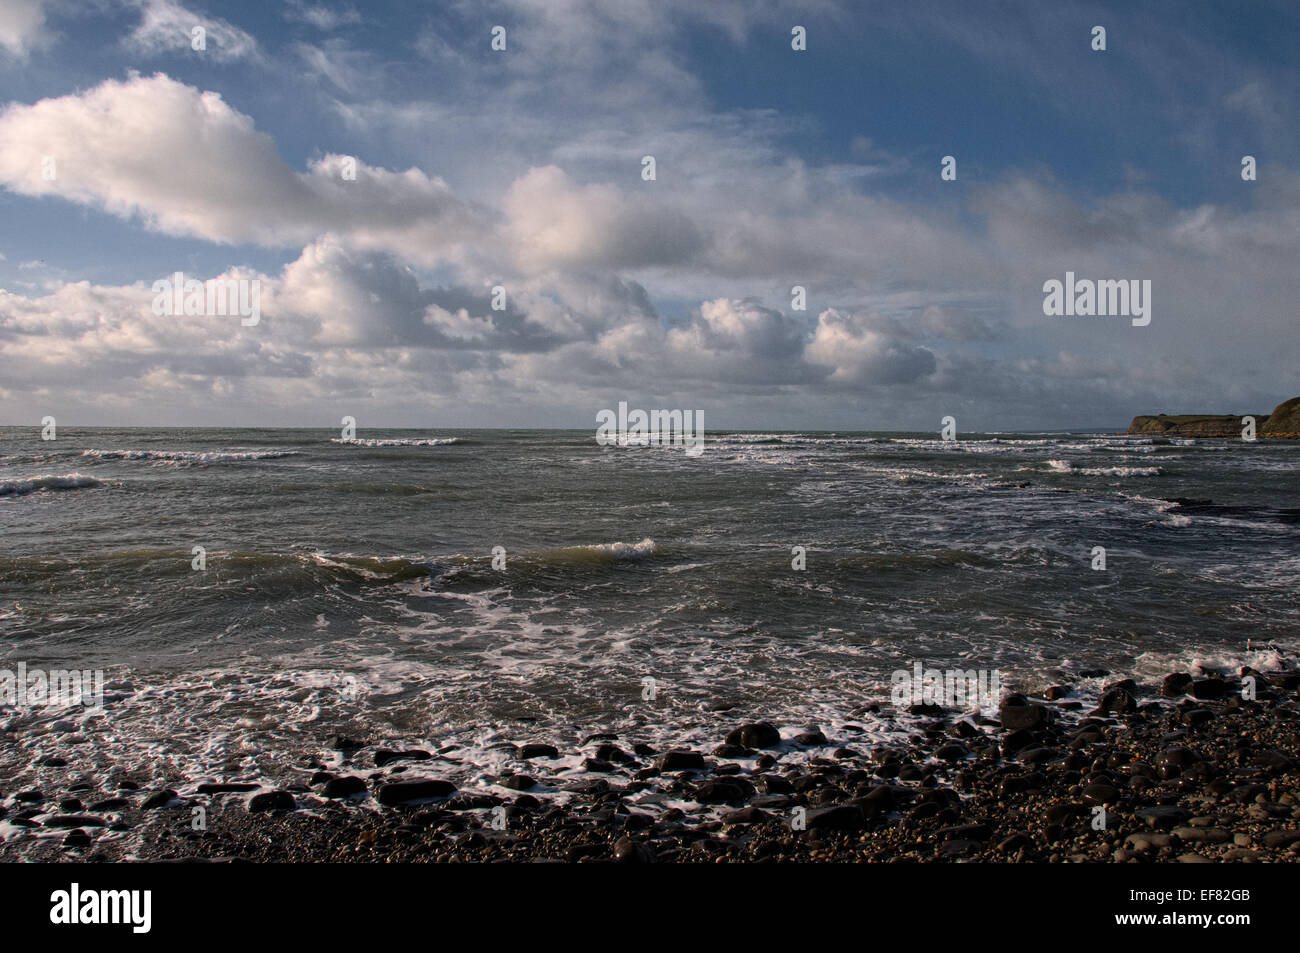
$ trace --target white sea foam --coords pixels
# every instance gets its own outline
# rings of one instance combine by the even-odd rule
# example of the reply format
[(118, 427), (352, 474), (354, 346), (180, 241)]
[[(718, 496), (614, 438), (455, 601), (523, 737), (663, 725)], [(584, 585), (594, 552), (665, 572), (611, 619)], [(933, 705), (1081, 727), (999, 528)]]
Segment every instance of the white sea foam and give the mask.
[(358, 446), (370, 448), (411, 446), (440, 446), (458, 443), (459, 439), (455, 437), (448, 438), (391, 438), (387, 439), (375, 438), (332, 438), (330, 443)]
[(102, 486), (101, 481), (89, 476), (78, 473), (63, 475), (41, 475), (24, 478), (0, 481), (0, 496), (22, 496), (42, 490), (69, 490)]
[(630, 544), (622, 542), (576, 547), (575, 548), (608, 555), (615, 559), (626, 560), (636, 560), (643, 559), (654, 554), (657, 550), (657, 546), (654, 540), (650, 538), (645, 538), (639, 542)]
[(1128, 466), (1106, 467), (1079, 467), (1067, 460), (1054, 459), (1045, 461), (1050, 470), (1058, 472), (1094, 476), (1147, 477), (1159, 476), (1162, 472), (1160, 467), (1136, 467)]
[(81, 456), (109, 460), (144, 460), (162, 463), (195, 464), (272, 459), (294, 455), (297, 451), (285, 450), (249, 450), (235, 449), (216, 451), (172, 451), (141, 449), (88, 449), (81, 452)]

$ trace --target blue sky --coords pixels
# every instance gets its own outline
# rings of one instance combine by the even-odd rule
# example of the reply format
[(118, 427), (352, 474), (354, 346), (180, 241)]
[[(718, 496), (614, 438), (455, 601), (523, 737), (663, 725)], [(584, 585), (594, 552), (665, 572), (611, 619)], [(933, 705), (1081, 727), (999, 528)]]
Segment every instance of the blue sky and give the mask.
[[(1296, 108), (1300, 100), (1300, 10), (1290, 3), (998, 4), (739, 3), (632, 0), (365, 3), (9, 0), (0, 20), (0, 417), (18, 424), (53, 414), (69, 424), (333, 425), (345, 413), (373, 426), (588, 426), (604, 406), (700, 407), (713, 427), (932, 429), (949, 413), (969, 430), (1121, 426), (1136, 412), (1263, 411), (1300, 391), (1294, 368), (1300, 209)], [(1069, 269), (1084, 277), (1152, 280), (1153, 322), (1044, 316), (1042, 284)], [(222, 315), (153, 315), (151, 283), (178, 270), (203, 280), (232, 277), (261, 282), (263, 320), (253, 328)], [(957, 181), (939, 179), (941, 156), (957, 158)], [(1241, 156), (1257, 158), (1258, 181), (1242, 181)], [(488, 289), (505, 287), (510, 307), (493, 312)], [(808, 50), (791, 50), (793, 25), (807, 28)], [(492, 26), (506, 27), (507, 50), (490, 49)], [(1090, 49), (1093, 26), (1106, 27), (1106, 51)], [(644, 154), (656, 156), (657, 179), (641, 179)], [(793, 285), (807, 287), (807, 310), (792, 308)], [(43, 180), (40, 160), (53, 155), (60, 174)], [(193, 27), (206, 30), (206, 50), (190, 49)], [(344, 156), (359, 163), (355, 182), (340, 174)]]

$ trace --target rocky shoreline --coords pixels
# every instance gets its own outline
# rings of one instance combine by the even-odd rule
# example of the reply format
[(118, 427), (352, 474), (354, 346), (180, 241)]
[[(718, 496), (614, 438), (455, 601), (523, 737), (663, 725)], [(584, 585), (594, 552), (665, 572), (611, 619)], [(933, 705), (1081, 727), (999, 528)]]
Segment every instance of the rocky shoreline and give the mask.
[[(519, 744), (512, 753), (519, 771), (496, 778), (489, 790), (458, 790), (436, 772), (442, 752), (380, 748), (341, 737), (323, 742), (342, 754), (334, 770), (317, 770), (306, 783), (272, 791), (253, 783), (209, 782), (186, 793), (146, 789), (126, 778), (110, 791), (83, 784), (60, 790), (0, 791), (1, 861), (242, 860), (261, 862), (778, 862), (1294, 862), (1300, 859), (1300, 672), (1289, 666), (1275, 672), (1172, 673), (1158, 685), (1116, 680), (1091, 697), (1064, 679), (1030, 695), (1007, 695), (995, 719), (921, 704), (898, 715), (913, 733), (896, 746), (862, 744), (863, 727), (780, 729), (764, 721), (736, 726), (713, 751), (663, 750), (604, 734), (585, 739), (582, 780), (567, 781), (548, 768), (562, 753), (545, 741)], [(194, 830), (195, 808), (202, 808), (206, 830)], [(862, 716), (886, 717), (872, 704)]]

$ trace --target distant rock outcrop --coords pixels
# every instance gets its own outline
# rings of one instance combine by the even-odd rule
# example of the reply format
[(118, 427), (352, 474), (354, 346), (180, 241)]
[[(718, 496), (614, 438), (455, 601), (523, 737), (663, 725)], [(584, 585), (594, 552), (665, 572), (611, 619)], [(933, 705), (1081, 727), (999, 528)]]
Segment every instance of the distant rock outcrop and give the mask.
[(1279, 437), (1300, 438), (1300, 397), (1296, 397), (1279, 404), (1269, 416), (1267, 421), (1260, 429), (1260, 435), (1271, 437)]
[[(1242, 432), (1242, 416), (1236, 415), (1160, 415), (1154, 416), (1136, 416), (1128, 427), (1128, 433), (1161, 436), (1200, 437), (1240, 437)], [(1257, 432), (1262, 422), (1268, 418), (1264, 415), (1255, 415)]]
[[(1141, 415), (1133, 418), (1127, 432), (1133, 434), (1161, 436), (1241, 438), (1243, 430), (1243, 415)], [(1253, 414), (1257, 436), (1300, 438), (1300, 396), (1281, 403), (1271, 414)]]

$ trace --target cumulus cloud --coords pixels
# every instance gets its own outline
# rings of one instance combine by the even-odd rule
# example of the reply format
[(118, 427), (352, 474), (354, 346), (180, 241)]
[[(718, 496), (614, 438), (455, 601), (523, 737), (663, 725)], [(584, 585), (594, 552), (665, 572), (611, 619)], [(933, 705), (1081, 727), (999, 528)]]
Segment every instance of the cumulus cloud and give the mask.
[[(148, 312), (148, 284), (66, 281), (89, 272), (5, 265), (4, 273), (32, 295), (0, 295), (0, 374), (9, 410), (54, 393), (79, 394), (84, 406), (147, 407), (163, 392), (169, 406), (198, 414), (213, 395), (310, 416), (324, 400), (370, 401), (372, 407), (464, 407), (481, 400), (484, 423), (500, 408), (571, 408), (600, 395), (653, 393), (682, 406), (693, 396), (742, 413), (787, 397), (793, 426), (805, 426), (826, 408), (876, 408), (860, 425), (906, 425), (902, 408), (973, 401), (1007, 424), (1120, 423), (1134, 411), (1192, 406), (1205, 387), (1266, 411), (1290, 365), (1276, 342), (1292, 332), (1300, 282), (1300, 175), (1271, 165), (1237, 197), (1178, 202), (1135, 173), (1117, 193), (1011, 168), (997, 178), (964, 164), (962, 185), (941, 191), (932, 167), (916, 185), (917, 153), (883, 148), (867, 127), (814, 161), (833, 134), (811, 117), (765, 109), (717, 110), (692, 66), (684, 34), (704, 28), (733, 43), (787, 44), (788, 9), (740, 4), (506, 0), (511, 56), (492, 59), (479, 22), (457, 4), (410, 25), (416, 47), (437, 62), (438, 96), (412, 81), (410, 100), (393, 94), (388, 54), (352, 48), (353, 32), (321, 39), (296, 28), (277, 50), (320, 99), (292, 106), (320, 125), (319, 144), (293, 119), (277, 125), (276, 102), (233, 83), (226, 95), (169, 77), (138, 75), (0, 110), (0, 186), (18, 195), (100, 209), (123, 223), (95, 223), (120, 235), (135, 229), (230, 246), (220, 267), (255, 256), (264, 269), (263, 323), (250, 329), (224, 319), (162, 319)], [(1043, 316), (1041, 283), (1071, 270), (1082, 276), (1152, 278), (1155, 298), (1151, 327)], [(272, 62), (249, 33), (166, 0), (148, 0), (127, 42), (136, 54), (188, 53), (189, 27), (206, 25), (212, 62)], [(1242, 73), (1216, 102), (1259, 125), (1286, 111), (1287, 86)], [(0, 12), (0, 49), (21, 54), (48, 37), (39, 3), (17, 0)], [(327, 32), (355, 21), (355, 10), (292, 2), (283, 15)], [(954, 15), (936, 34), (960, 48), (969, 19)], [(355, 160), (319, 150), (373, 144), (374, 156)], [(806, 286), (810, 313), (788, 311), (794, 284)], [(657, 156), (659, 181), (640, 181), (642, 154)], [(1005, 54), (986, 24), (971, 45)], [(491, 286), (508, 290), (505, 311), (490, 307)], [(1039, 49), (1030, 72), (1053, 65), (1053, 54)], [(885, 17), (898, 36), (903, 12)], [(173, 243), (182, 262), (194, 243)]]
[[(249, 242), (271, 246), (300, 246), (329, 231), (342, 231), (359, 247), (401, 249), (415, 259), (429, 259), (484, 230), (482, 213), (457, 198), (443, 180), (414, 168), (397, 173), (355, 161), (355, 180), (343, 178), (348, 157), (330, 154), (312, 163), (306, 172), (295, 172), (279, 157), (273, 140), (215, 92), (204, 92), (159, 74), (105, 82), (87, 92), (39, 101), (32, 105), (12, 104), (0, 113), (0, 184), (20, 194), (61, 198), (90, 205), (124, 218), (137, 216), (148, 226), (165, 233), (227, 243)], [(55, 160), (55, 178), (44, 176), (45, 156)]]
[(503, 199), (509, 238), (521, 266), (531, 271), (554, 267), (650, 267), (688, 264), (700, 251), (705, 238), (689, 217), (645, 195), (629, 195), (610, 185), (577, 186), (560, 168), (549, 166), (530, 170), (513, 184)]
[(936, 368), (935, 354), (929, 349), (900, 340), (900, 326), (886, 317), (876, 314), (844, 314), (834, 309), (828, 309), (819, 315), (816, 330), (805, 351), (809, 362), (831, 368), (830, 381), (847, 386), (911, 383), (933, 373)]

